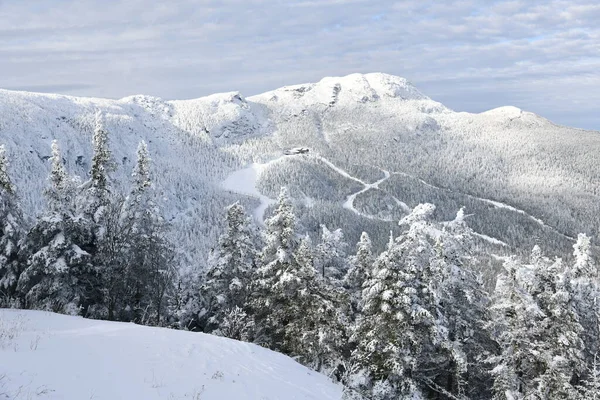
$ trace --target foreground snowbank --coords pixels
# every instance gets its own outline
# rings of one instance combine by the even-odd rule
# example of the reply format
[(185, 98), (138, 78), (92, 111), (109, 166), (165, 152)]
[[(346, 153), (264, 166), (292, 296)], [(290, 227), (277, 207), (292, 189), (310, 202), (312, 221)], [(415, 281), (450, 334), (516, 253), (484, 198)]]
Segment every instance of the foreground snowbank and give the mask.
[(251, 399), (341, 399), (341, 388), (322, 375), (305, 368), (288, 357), (250, 344), (204, 334), (139, 326), (134, 324), (89, 320), (44, 312), (0, 309), (0, 399), (4, 400), (2, 394), (11, 399), (62, 399), (66, 400), (137, 399), (200, 399), (204, 400)]

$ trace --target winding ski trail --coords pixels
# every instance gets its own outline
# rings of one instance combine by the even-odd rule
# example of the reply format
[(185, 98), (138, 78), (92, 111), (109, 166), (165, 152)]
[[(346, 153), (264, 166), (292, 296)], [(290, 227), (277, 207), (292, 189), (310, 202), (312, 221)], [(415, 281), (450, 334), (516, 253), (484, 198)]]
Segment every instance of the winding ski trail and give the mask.
[[(372, 189), (376, 189), (393, 175), (404, 176), (416, 180), (425, 186), (437, 190), (464, 195), (469, 198), (489, 204), (497, 208), (507, 209), (525, 216), (545, 228), (571, 241), (576, 241), (574, 237), (565, 234), (538, 218), (522, 210), (508, 204), (497, 201), (476, 196), (431, 184), (420, 178), (404, 172), (386, 170), (378, 167), (385, 176), (373, 183), (368, 183), (363, 180), (352, 175), (326, 158), (318, 154), (311, 154), (309, 157), (319, 160), (342, 176), (363, 185), (362, 189), (349, 195), (343, 203), (343, 207), (362, 217), (370, 219), (391, 222), (396, 220), (382, 218), (361, 212), (354, 205), (357, 196)], [(263, 170), (271, 165), (286, 157), (297, 157), (297, 155), (283, 155), (264, 163), (254, 163), (245, 168), (233, 172), (221, 183), (222, 187), (232, 192), (251, 196), (257, 198), (260, 203), (253, 211), (253, 216), (258, 223), (264, 224), (264, 215), (268, 207), (277, 201), (264, 195), (257, 189), (257, 182)], [(480, 238), (489, 242), (503, 246), (509, 245), (497, 239), (481, 234), (476, 234)], [(395, 203), (405, 211), (409, 213), (410, 209), (404, 202), (393, 196)]]

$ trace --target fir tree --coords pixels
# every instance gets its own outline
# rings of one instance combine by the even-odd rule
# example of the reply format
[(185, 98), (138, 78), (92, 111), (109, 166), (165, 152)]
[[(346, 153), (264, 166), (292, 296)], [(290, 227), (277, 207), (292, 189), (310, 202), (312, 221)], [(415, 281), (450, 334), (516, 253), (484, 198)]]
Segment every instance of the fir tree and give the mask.
[(317, 247), (315, 263), (320, 276), (328, 282), (336, 286), (340, 286), (348, 268), (346, 261), (346, 249), (347, 245), (344, 241), (341, 229), (330, 231), (326, 225), (321, 225), (322, 232), (321, 241)]
[(371, 275), (363, 287), (361, 311), (353, 337), (358, 345), (352, 356), (370, 370), (374, 382), (381, 382), (373, 390), (383, 383), (391, 391), (386, 398), (412, 395), (422, 388), (437, 388), (434, 382), (440, 370), (430, 367), (447, 359), (451, 350), (446, 335), (446, 328), (441, 320), (438, 285), (444, 282), (443, 271), (437, 270), (437, 265), (431, 263), (433, 248), (427, 236), (431, 226), (427, 220), (434, 210), (432, 205), (425, 204), (418, 207), (400, 223), (409, 225), (409, 229), (400, 236), (375, 261)]
[(499, 355), (490, 358), (493, 368), (491, 372), (494, 378), (493, 391), (495, 400), (510, 400), (523, 399), (534, 392), (535, 388), (534, 380), (539, 372), (540, 362), (540, 351), (539, 342), (535, 339), (544, 335), (541, 321), (544, 316), (535, 301), (524, 287), (520, 278), (520, 270), (524, 267), (514, 258), (510, 258), (504, 264), (505, 272), (498, 277), (492, 308), (492, 319), (490, 323), (490, 327), (501, 350)]
[(357, 311), (362, 297), (362, 287), (369, 277), (375, 259), (373, 255), (372, 243), (369, 236), (366, 232), (363, 232), (357, 245), (356, 255), (350, 258), (349, 263), (350, 267), (344, 279), (344, 286), (349, 292), (351, 303), (355, 312)]
[(226, 231), (220, 238), (216, 249), (213, 254), (203, 290), (208, 298), (208, 311), (211, 318), (211, 325), (218, 327), (219, 323), (223, 318), (225, 312), (229, 312), (235, 308), (246, 309), (248, 300), (251, 278), (253, 274), (257, 260), (257, 250), (253, 247), (256, 241), (254, 237), (251, 222), (244, 209), (238, 202), (227, 208), (226, 217)]
[(0, 304), (5, 303), (8, 305), (16, 301), (16, 288), (18, 280), (22, 270), (22, 265), (18, 256), (20, 242), (24, 234), (24, 221), (15, 188), (8, 172), (9, 164), (5, 150), (4, 145), (0, 145)]
[(582, 329), (575, 311), (572, 299), (570, 278), (564, 270), (561, 260), (557, 260), (548, 267), (543, 265), (534, 270), (536, 286), (533, 294), (540, 309), (544, 315), (540, 323), (545, 336), (536, 339), (542, 341), (539, 345), (539, 351), (543, 362), (539, 376), (534, 377), (534, 382), (538, 385), (535, 389), (538, 398), (553, 399), (572, 399), (577, 397), (578, 393), (576, 388), (572, 383), (578, 381), (584, 368), (583, 345), (581, 338)]
[(286, 190), (282, 188), (274, 215), (266, 221), (266, 244), (261, 254), (261, 264), (256, 273), (252, 303), (259, 343), (289, 355), (298, 357), (301, 362), (319, 369), (326, 360), (331, 361), (342, 341), (343, 333), (342, 321), (338, 311), (342, 303), (338, 300), (337, 293), (324, 285), (317, 279), (314, 264), (313, 250), (309, 240), (305, 238), (298, 244), (295, 233), (295, 216)]
[(48, 179), (49, 185), (45, 192), (47, 203), (47, 210), (36, 222), (25, 238), (21, 251), (21, 257), (27, 261), (26, 267), (18, 282), (18, 289), (24, 298), (26, 306), (36, 308), (71, 314), (85, 313), (90, 304), (89, 296), (92, 291), (96, 276), (91, 265), (91, 256), (85, 249), (91, 244), (91, 235), (90, 226), (82, 216), (77, 215), (72, 197), (74, 190), (74, 185), (64, 168), (58, 145), (55, 140), (52, 144), (52, 168)]

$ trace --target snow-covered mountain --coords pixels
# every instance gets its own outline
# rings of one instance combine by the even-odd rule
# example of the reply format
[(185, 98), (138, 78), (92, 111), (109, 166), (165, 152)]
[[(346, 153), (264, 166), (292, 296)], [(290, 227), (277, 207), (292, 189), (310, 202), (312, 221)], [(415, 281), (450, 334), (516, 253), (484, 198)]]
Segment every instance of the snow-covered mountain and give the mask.
[(122, 323), (92, 320), (37, 311), (10, 310), (0, 309), (0, 399), (36, 399), (79, 400), (158, 399), (187, 400), (256, 399), (339, 400), (343, 389), (325, 376), (306, 368), (284, 355), (250, 344), (211, 335)]
[[(350, 243), (357, 241), (361, 231), (367, 230), (381, 247), (399, 218), (421, 201), (436, 203), (438, 219), (450, 219), (462, 205), (466, 207), (469, 223), (480, 235), (481, 243), (499, 253), (508, 248), (527, 251), (536, 243), (544, 244), (549, 254), (569, 252), (573, 237), (580, 231), (595, 235), (600, 225), (600, 173), (600, 133), (558, 126), (537, 115), (510, 106), (475, 114), (455, 112), (427, 97), (403, 78), (378, 73), (326, 78), (317, 83), (289, 86), (247, 98), (236, 92), (214, 95), (192, 100), (167, 101), (147, 96), (133, 96), (118, 100), (73, 97), (0, 90), (0, 142), (6, 145), (13, 164), (11, 169), (28, 215), (34, 215), (43, 205), (42, 191), (49, 168), (50, 141), (59, 140), (69, 171), (85, 178), (89, 167), (94, 114), (100, 109), (104, 114), (117, 167), (113, 175), (117, 182), (125, 182), (133, 166), (137, 141), (146, 140), (154, 163), (154, 176), (166, 214), (174, 225), (173, 234), (190, 264), (201, 265), (219, 232), (223, 207), (240, 199), (260, 221), (282, 184), (288, 186), (296, 202), (303, 229), (315, 235), (321, 222), (332, 228), (342, 227)], [(286, 150), (300, 147), (307, 148), (309, 153), (286, 155)]]

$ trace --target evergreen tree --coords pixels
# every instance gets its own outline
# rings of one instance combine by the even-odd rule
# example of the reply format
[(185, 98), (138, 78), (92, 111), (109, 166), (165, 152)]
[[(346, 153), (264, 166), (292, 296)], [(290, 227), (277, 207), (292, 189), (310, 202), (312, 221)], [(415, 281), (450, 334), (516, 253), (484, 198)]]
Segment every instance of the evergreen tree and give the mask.
[(600, 363), (596, 357), (594, 357), (594, 361), (588, 371), (587, 375), (588, 377), (579, 388), (582, 399), (589, 400), (600, 400)]
[(487, 328), (490, 320), (489, 311), (489, 296), (483, 289), (482, 280), (474, 265), (472, 231), (465, 222), (464, 210), (460, 209), (454, 220), (445, 224), (436, 244), (436, 253), (432, 262), (438, 264), (439, 269), (448, 271), (446, 281), (441, 285), (440, 300), (453, 356), (448, 361), (445, 375), (440, 376), (438, 382), (447, 392), (469, 397), (489, 395), (490, 377), (486, 369), (485, 360), (496, 352), (496, 347)]
[(574, 251), (574, 261), (568, 273), (571, 278), (572, 295), (575, 306), (583, 331), (581, 336), (585, 346), (585, 356), (587, 368), (592, 368), (592, 365), (600, 348), (599, 344), (600, 338), (600, 312), (598, 308), (600, 304), (600, 283), (597, 269), (591, 254), (591, 247), (590, 238), (584, 234), (579, 234), (577, 242), (573, 245)]
[(112, 155), (109, 146), (108, 132), (104, 126), (102, 113), (98, 111), (95, 117), (95, 127), (92, 140), (93, 150), (93, 154), (90, 173), (91, 179), (91, 185), (95, 193), (98, 197), (96, 200), (101, 204), (106, 195), (109, 191), (109, 182), (108, 175), (113, 166)]
[(363, 232), (357, 245), (356, 255), (350, 258), (348, 263), (350, 267), (344, 279), (344, 285), (349, 293), (351, 302), (354, 312), (357, 312), (362, 296), (362, 287), (369, 277), (375, 259), (373, 255), (372, 243), (369, 236), (366, 232)]
[(9, 164), (4, 146), (0, 144), (0, 304), (6, 303), (7, 306), (16, 301), (16, 287), (22, 268), (18, 255), (20, 242), (23, 236), (24, 226), (24, 221), (15, 188), (8, 172)]
[(260, 255), (260, 265), (255, 274), (253, 289), (252, 308), (254, 312), (258, 337), (257, 341), (271, 348), (282, 348), (285, 336), (285, 327), (294, 317), (292, 308), (293, 304), (292, 298), (297, 295), (299, 279), (296, 275), (297, 267), (294, 256), (297, 246), (296, 231), (296, 222), (293, 208), (286, 189), (282, 187), (273, 216), (266, 220), (265, 245)]
[(330, 231), (326, 225), (321, 225), (322, 230), (321, 241), (317, 247), (315, 262), (320, 276), (328, 282), (336, 286), (340, 286), (348, 268), (346, 261), (346, 249), (347, 245), (344, 241), (341, 229)]
[(274, 215), (266, 221), (266, 244), (261, 254), (260, 266), (256, 272), (252, 303), (258, 337), (257, 341), (275, 350), (297, 357), (302, 363), (320, 369), (325, 361), (332, 362), (343, 340), (343, 321), (340, 315), (341, 302), (337, 292), (324, 285), (316, 276), (312, 246), (307, 238), (298, 243), (295, 233), (295, 215), (286, 190), (282, 188)]
[(534, 381), (539, 373), (540, 363), (540, 343), (536, 338), (544, 337), (544, 330), (541, 324), (544, 315), (522, 283), (521, 274), (522, 266), (514, 257), (508, 259), (504, 264), (505, 272), (498, 277), (492, 308), (492, 319), (490, 323), (490, 327), (501, 350), (499, 355), (490, 358), (493, 368), (491, 372), (494, 378), (493, 391), (493, 399), (510, 400), (523, 399), (535, 392)]
[(73, 195), (75, 188), (73, 182), (64, 169), (58, 144), (55, 140), (52, 144), (52, 168), (48, 179), (49, 185), (45, 192), (47, 203), (47, 211), (37, 219), (33, 227), (27, 234), (21, 250), (21, 258), (26, 260), (26, 267), (18, 282), (18, 290), (24, 298), (26, 307), (36, 308), (71, 314), (85, 313), (90, 304), (89, 294), (94, 290), (93, 285), (95, 274), (91, 264), (91, 256), (85, 249), (91, 244), (90, 224), (76, 213)]
[(211, 319), (211, 325), (217, 328), (225, 313), (236, 308), (246, 309), (248, 300), (251, 279), (257, 260), (257, 251), (254, 247), (255, 241), (252, 224), (243, 207), (238, 202), (227, 208), (226, 217), (226, 231), (220, 238), (216, 249), (213, 254), (203, 290), (208, 300), (208, 312)]
[(533, 294), (539, 307), (544, 315), (540, 323), (544, 336), (536, 339), (540, 341), (539, 348), (543, 364), (539, 366), (541, 370), (539, 376), (535, 377), (534, 382), (538, 385), (535, 389), (538, 398), (551, 399), (572, 399), (578, 396), (577, 388), (571, 383), (578, 381), (584, 368), (583, 349), (583, 343), (580, 337), (582, 330), (572, 300), (570, 279), (560, 259), (548, 266), (538, 264), (538, 268), (534, 268), (536, 287)]
[[(452, 352), (446, 335), (447, 329), (443, 323), (439, 300), (439, 285), (444, 282), (444, 271), (439, 270), (436, 264), (431, 262), (433, 251), (430, 239), (427, 235), (431, 228), (428, 218), (434, 211), (433, 205), (422, 204), (400, 222), (410, 226), (375, 262), (371, 276), (363, 286), (361, 311), (353, 337), (358, 345), (352, 356), (369, 369), (374, 382), (381, 382), (372, 388), (372, 395), (376, 389), (380, 392), (382, 387), (389, 388), (389, 393), (377, 395), (383, 398), (394, 398), (414, 395), (424, 388), (439, 390), (435, 380)], [(434, 367), (441, 364), (441, 368)]]
[(166, 236), (167, 228), (159, 208), (153, 200), (150, 172), (151, 160), (145, 143), (141, 141), (137, 151), (137, 160), (132, 175), (132, 185), (129, 195), (123, 199), (113, 194), (106, 198), (110, 201), (104, 207), (108, 211), (99, 225), (102, 232), (99, 241), (97, 258), (102, 268), (102, 282), (107, 318), (149, 324), (161, 325), (167, 306), (164, 298), (172, 288), (174, 276), (173, 264), (174, 252)]

